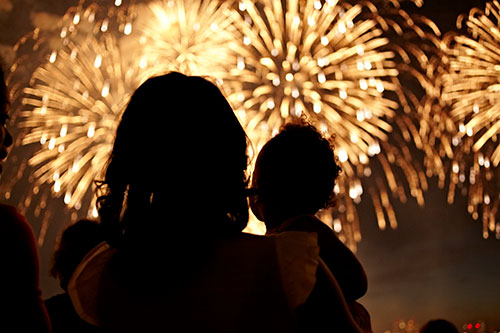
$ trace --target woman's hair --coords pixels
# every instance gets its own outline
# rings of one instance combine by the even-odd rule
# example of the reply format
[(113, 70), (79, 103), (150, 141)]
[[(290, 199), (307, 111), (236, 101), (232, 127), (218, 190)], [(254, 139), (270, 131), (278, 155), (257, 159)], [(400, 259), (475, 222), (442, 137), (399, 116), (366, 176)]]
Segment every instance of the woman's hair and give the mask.
[(9, 104), (9, 100), (8, 95), (7, 88), (5, 80), (4, 73), (2, 67), (2, 63), (0, 58), (0, 109), (1, 111), (5, 111), (5, 110)]
[(265, 144), (258, 156), (256, 164), (256, 178), (254, 182), (257, 188), (257, 194), (260, 201), (264, 204), (292, 215), (309, 213), (314, 214), (317, 210), (333, 205), (334, 195), (333, 191), (336, 179), (341, 171), (334, 155), (334, 148), (330, 141), (324, 137), (314, 126), (302, 118), (284, 125), (279, 133)]
[(109, 242), (116, 247), (124, 240), (137, 239), (147, 240), (156, 237), (178, 237), (178, 233), (187, 232), (200, 235), (214, 232), (241, 231), (248, 223), (248, 206), (246, 197), (247, 179), (247, 137), (229, 104), (217, 86), (203, 78), (173, 72), (168, 74), (150, 78), (135, 91), (127, 106), (117, 129), (115, 141), (103, 181), (98, 184), (98, 205), (101, 222), (107, 233)]

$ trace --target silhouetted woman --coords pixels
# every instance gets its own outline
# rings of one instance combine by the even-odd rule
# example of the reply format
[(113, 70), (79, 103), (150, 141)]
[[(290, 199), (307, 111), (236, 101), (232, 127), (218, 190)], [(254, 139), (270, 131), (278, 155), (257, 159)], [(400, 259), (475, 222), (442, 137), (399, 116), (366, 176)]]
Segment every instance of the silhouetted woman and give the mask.
[[(308, 318), (312, 311), (297, 311), (311, 299), (321, 298), (314, 292), (319, 262), (316, 238), (308, 233), (284, 233), (276, 237), (265, 237), (241, 233), (248, 221), (247, 186), (247, 136), (218, 87), (201, 77), (189, 77), (176, 72), (149, 79), (135, 91), (118, 127), (112, 153), (100, 191), (99, 203), (101, 222), (108, 232), (108, 244), (95, 248), (76, 270), (69, 287), (71, 298), (81, 318), (114, 332), (289, 332), (295, 330), (298, 318)], [(336, 299), (332, 308), (339, 313), (345, 310), (345, 302)]]

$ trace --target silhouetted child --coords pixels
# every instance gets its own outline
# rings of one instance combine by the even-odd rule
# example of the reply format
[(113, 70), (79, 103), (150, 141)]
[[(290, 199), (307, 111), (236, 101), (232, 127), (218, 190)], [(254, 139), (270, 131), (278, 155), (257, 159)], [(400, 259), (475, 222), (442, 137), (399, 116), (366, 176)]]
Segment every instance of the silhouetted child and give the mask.
[(85, 332), (100, 332), (100, 329), (82, 320), (75, 311), (67, 292), (67, 287), (70, 279), (75, 269), (88, 252), (104, 240), (104, 236), (98, 223), (87, 219), (82, 219), (65, 229), (61, 236), (59, 244), (54, 254), (51, 275), (59, 280), (60, 285), (64, 293), (56, 295), (46, 300), (45, 304), (49, 314), (52, 324), (53, 333), (61, 333), (72, 332), (76, 333)]
[[(252, 211), (258, 219), (266, 223), (267, 234), (273, 234), (285, 231), (305, 231), (317, 233), (321, 257), (336, 278), (347, 302), (352, 303), (365, 294), (367, 289), (367, 279), (364, 269), (353, 253), (338, 239), (332, 229), (314, 216), (319, 210), (332, 205), (335, 181), (341, 170), (336, 162), (332, 145), (313, 125), (303, 122), (286, 124), (278, 134), (266, 143), (258, 155), (252, 180), (252, 186), (256, 194), (250, 199)], [(354, 317), (361, 316), (357, 322), (362, 326), (369, 326), (369, 315), (361, 305), (357, 304), (351, 307)], [(361, 318), (366, 322), (362, 325)]]

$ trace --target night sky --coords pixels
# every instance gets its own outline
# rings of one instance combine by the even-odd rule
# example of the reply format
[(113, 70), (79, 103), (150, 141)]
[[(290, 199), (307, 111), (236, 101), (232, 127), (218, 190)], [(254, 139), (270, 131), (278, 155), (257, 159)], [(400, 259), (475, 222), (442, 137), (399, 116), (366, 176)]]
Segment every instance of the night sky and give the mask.
[[(415, 201), (395, 205), (399, 226), (397, 230), (378, 231), (375, 215), (370, 200), (363, 200), (358, 209), (363, 239), (358, 245), (357, 255), (367, 271), (369, 279), (369, 292), (361, 300), (371, 314), (374, 328), (376, 333), (391, 329), (394, 321), (414, 319), (420, 326), (430, 319), (446, 318), (461, 327), (463, 323), (481, 320), (500, 330), (500, 241), (493, 238), (483, 239), (480, 222), (474, 221), (466, 211), (466, 199), (458, 194), (453, 205), (446, 204), (446, 191), (438, 189), (435, 179), (430, 179), (430, 189), (425, 194), (426, 207), (418, 207)], [(12, 59), (11, 47), (22, 35), (33, 29), (33, 22), (49, 22), (54, 15), (62, 15), (68, 7), (77, 4), (78, 0), (0, 0), (0, 52), (7, 63)], [(482, 7), (486, 1), (427, 0), (422, 8), (415, 11), (433, 20), (443, 32), (454, 29), (456, 17), (474, 7)], [(43, 297), (48, 297), (59, 292), (56, 281), (48, 276), (48, 263), (57, 233), (55, 228), (48, 233), (45, 245), (41, 249)]]

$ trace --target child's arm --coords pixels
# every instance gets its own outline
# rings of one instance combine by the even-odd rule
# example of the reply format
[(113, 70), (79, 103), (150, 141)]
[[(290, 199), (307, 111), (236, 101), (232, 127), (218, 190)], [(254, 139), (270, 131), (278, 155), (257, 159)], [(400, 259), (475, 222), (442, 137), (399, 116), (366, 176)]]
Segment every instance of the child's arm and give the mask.
[(328, 267), (335, 277), (343, 292), (345, 298), (348, 303), (357, 300), (365, 294), (367, 290), (367, 276), (361, 264), (352, 251), (343, 243), (342, 243), (331, 229), (317, 218), (311, 215), (305, 215), (297, 218), (285, 225), (283, 230), (316, 232), (318, 235), (318, 241), (320, 248), (320, 256), (325, 262)]

